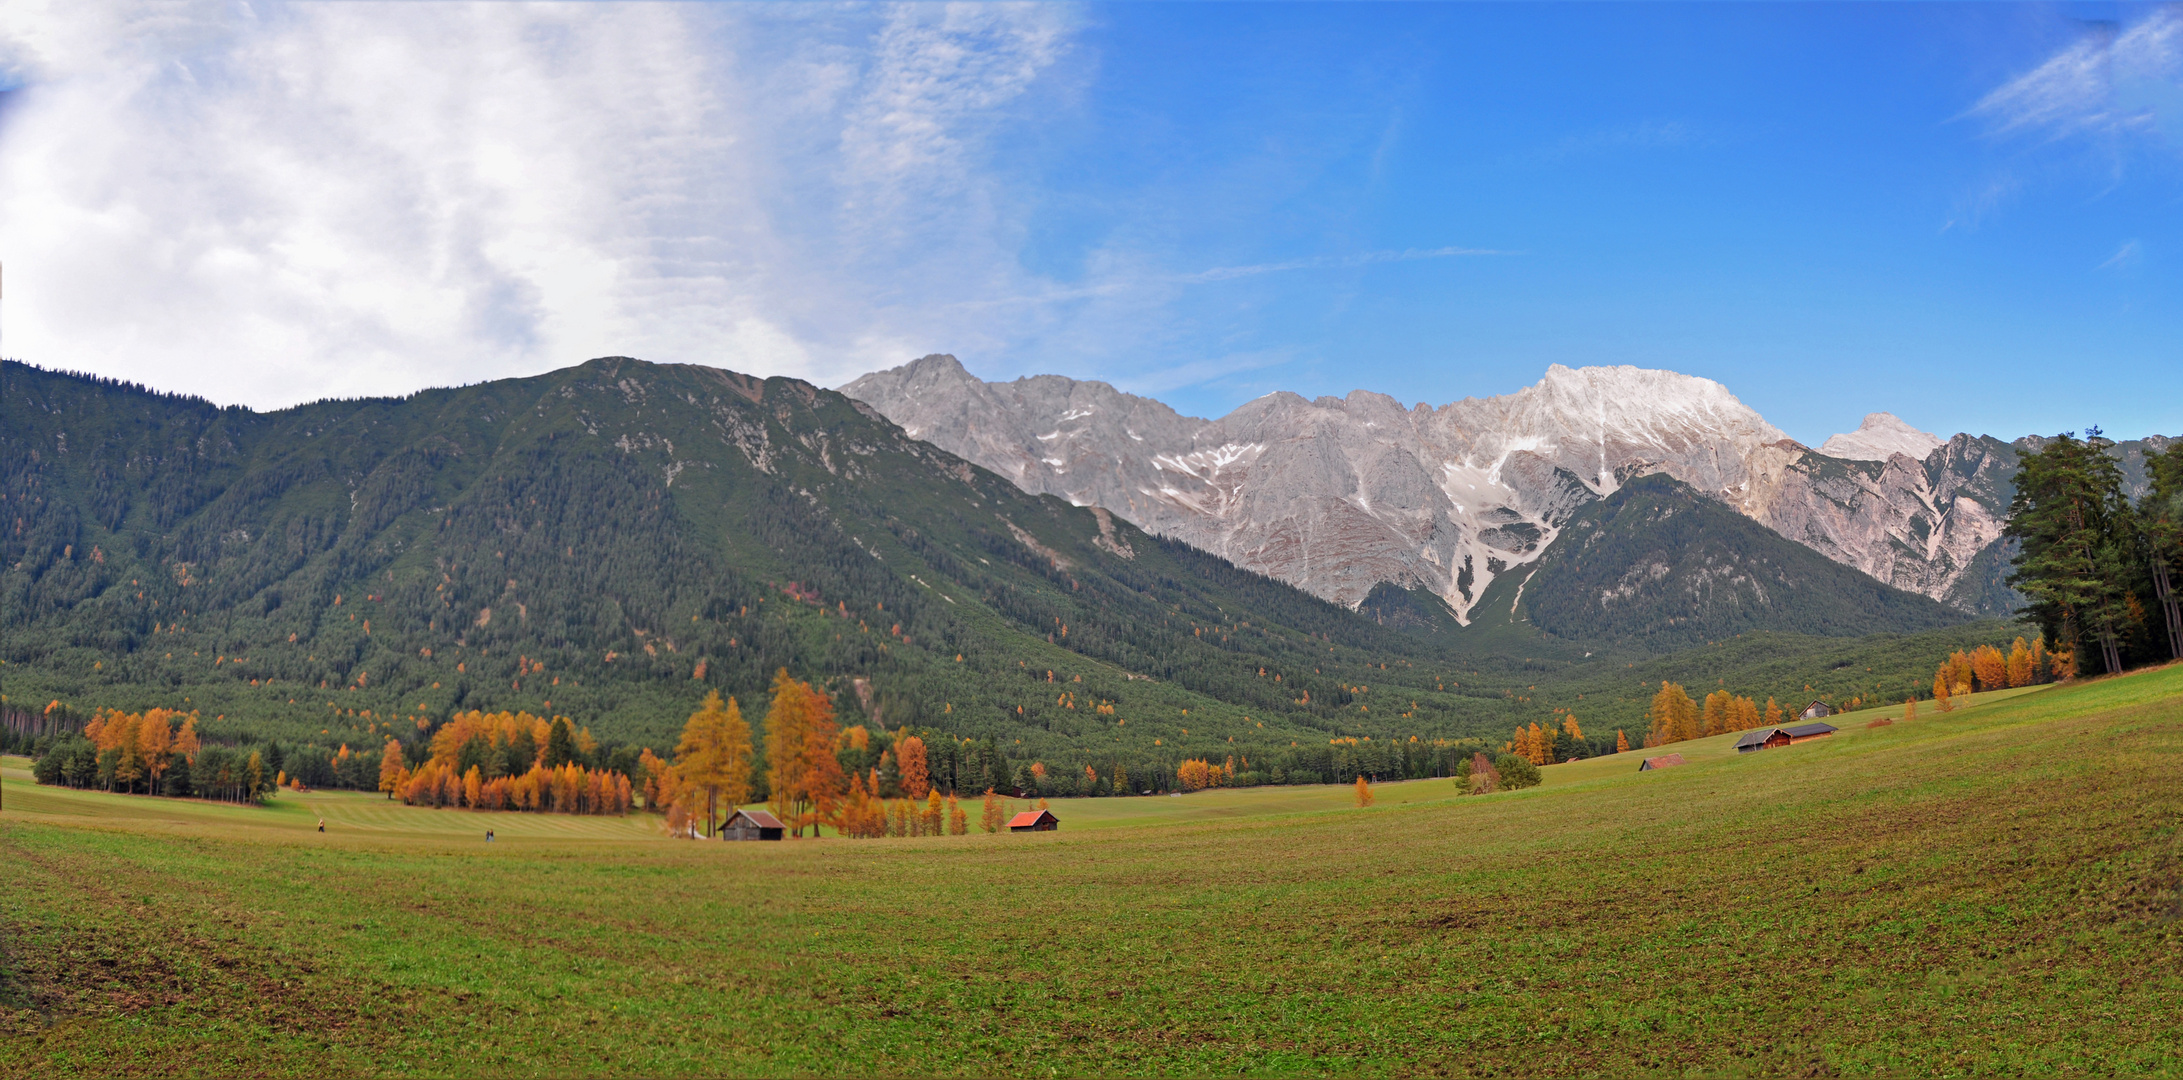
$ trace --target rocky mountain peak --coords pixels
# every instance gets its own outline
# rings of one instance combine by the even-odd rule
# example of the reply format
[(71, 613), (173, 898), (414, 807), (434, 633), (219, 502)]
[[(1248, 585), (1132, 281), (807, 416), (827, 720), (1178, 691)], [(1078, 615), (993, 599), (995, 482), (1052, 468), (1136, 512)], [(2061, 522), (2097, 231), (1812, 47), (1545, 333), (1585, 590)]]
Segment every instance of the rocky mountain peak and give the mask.
[(1900, 453), (1921, 462), (1944, 445), (1946, 440), (1913, 427), (1890, 413), (1875, 412), (1866, 415), (1856, 432), (1834, 434), (1818, 448), (1820, 453), (1833, 457), (1852, 460), (1887, 461), (1895, 454)]

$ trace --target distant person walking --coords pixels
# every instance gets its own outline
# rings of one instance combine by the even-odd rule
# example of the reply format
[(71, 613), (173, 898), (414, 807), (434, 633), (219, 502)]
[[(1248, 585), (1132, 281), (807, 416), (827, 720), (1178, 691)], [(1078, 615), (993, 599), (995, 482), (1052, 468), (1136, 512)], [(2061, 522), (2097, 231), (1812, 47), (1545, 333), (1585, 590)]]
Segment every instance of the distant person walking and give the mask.
[(493, 830), (488, 829), (485, 836), (486, 842), (494, 842), (495, 838)]
[(317, 830), (319, 833), (323, 833), (327, 830), (323, 818), (319, 818), (317, 824)]

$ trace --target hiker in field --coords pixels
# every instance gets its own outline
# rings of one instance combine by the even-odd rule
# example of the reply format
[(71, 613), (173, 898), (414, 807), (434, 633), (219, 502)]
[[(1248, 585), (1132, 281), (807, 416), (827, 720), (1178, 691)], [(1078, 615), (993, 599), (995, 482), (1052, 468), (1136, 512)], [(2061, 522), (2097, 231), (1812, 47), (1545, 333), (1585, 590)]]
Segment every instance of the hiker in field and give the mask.
[(495, 838), (493, 830), (488, 829), (485, 838), (487, 842), (494, 842)]
[(326, 830), (324, 819), (320, 818), (317, 823), (317, 831), (323, 834)]

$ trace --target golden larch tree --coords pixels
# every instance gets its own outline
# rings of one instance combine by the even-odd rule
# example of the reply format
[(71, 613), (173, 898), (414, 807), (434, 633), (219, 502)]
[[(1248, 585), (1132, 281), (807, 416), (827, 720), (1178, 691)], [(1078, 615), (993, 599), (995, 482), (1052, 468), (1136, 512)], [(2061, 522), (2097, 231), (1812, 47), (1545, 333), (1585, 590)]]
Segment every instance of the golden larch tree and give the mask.
[(721, 802), (733, 808), (749, 800), (752, 750), (750, 729), (734, 699), (724, 701), (717, 690), (709, 692), (700, 707), (688, 717), (677, 747), (674, 769), (682, 782), (705, 796), (706, 836), (713, 835)]
[(931, 789), (927, 750), (921, 738), (915, 735), (906, 735), (895, 743), (894, 752), (902, 794), (912, 799), (923, 799)]
[(1357, 778), (1355, 785), (1355, 798), (1359, 808), (1371, 807), (1374, 800), (1374, 794), (1365, 777), (1361, 773)]
[(385, 792), (390, 800), (394, 798), (396, 789), (408, 779), (406, 764), (400, 744), (395, 740), (390, 738), (383, 749), (378, 780), (378, 790)]

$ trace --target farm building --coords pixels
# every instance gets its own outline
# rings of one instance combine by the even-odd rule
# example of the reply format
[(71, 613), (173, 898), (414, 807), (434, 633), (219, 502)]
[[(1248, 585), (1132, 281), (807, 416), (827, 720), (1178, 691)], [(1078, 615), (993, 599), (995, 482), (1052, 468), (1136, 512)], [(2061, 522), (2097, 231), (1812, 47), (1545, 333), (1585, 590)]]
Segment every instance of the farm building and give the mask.
[(1813, 700), (1800, 715), (1802, 719), (1809, 720), (1831, 716), (1835, 711), (1822, 700)]
[(1048, 810), (1018, 812), (1008, 823), (1009, 830), (1013, 832), (1040, 831), (1055, 831), (1058, 827), (1058, 819)]
[(783, 840), (784, 826), (778, 819), (768, 812), (761, 810), (738, 810), (727, 820), (720, 834), (723, 840)]
[(1778, 727), (1757, 729), (1745, 732), (1734, 745), (1737, 752), (1744, 753), (1790, 745), (1792, 740), (1786, 731)]
[(1838, 730), (1835, 726), (1822, 722), (1813, 722), (1782, 729), (1792, 744), (1829, 736)]
[(1686, 763), (1680, 753), (1672, 753), (1667, 755), (1647, 758), (1641, 762), (1640, 771), (1647, 771), (1682, 765)]

